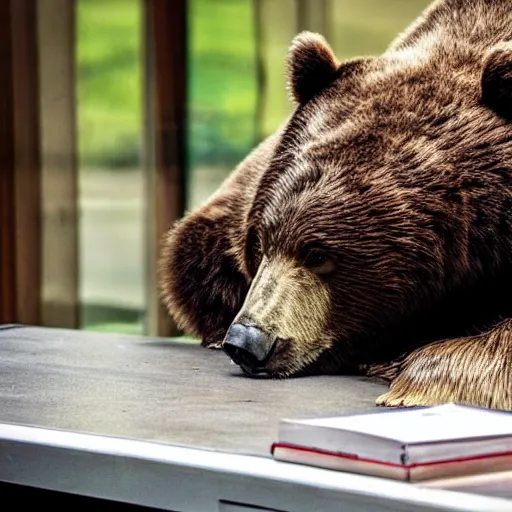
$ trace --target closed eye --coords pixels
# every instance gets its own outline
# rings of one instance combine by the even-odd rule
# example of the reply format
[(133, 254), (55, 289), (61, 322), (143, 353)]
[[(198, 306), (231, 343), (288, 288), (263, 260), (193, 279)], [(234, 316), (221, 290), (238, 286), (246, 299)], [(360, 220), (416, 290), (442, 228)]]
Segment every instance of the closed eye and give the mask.
[(260, 240), (256, 231), (252, 226), (248, 232), (246, 240), (245, 251), (245, 259), (246, 265), (249, 275), (253, 278), (255, 276), (262, 257), (262, 249)]
[(303, 259), (303, 263), (305, 267), (311, 270), (316, 273), (321, 274), (325, 274), (331, 272), (335, 268), (334, 262), (327, 252), (321, 250), (313, 249), (308, 251), (306, 255)]

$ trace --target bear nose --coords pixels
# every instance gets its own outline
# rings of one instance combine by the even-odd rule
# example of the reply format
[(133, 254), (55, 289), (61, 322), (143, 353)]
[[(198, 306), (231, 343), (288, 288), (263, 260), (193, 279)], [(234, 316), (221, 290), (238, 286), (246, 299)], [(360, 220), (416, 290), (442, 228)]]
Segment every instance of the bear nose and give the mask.
[(263, 367), (267, 360), (273, 348), (273, 342), (272, 337), (258, 328), (238, 323), (234, 323), (228, 330), (223, 342), (223, 349), (228, 356), (238, 365), (246, 368), (250, 370), (255, 370)]

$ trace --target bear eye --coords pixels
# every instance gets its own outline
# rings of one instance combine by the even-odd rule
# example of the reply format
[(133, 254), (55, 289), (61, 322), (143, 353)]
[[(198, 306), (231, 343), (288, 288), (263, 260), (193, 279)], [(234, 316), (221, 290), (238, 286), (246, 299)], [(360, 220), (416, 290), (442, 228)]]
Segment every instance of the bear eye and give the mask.
[(245, 262), (249, 273), (252, 278), (254, 278), (261, 260), (262, 253), (262, 249), (260, 240), (257, 234), (255, 229), (251, 227), (248, 232), (246, 240), (245, 249)]
[(304, 260), (304, 265), (315, 272), (321, 274), (327, 273), (333, 270), (334, 266), (333, 260), (329, 256), (328, 254), (323, 251), (317, 250), (310, 250)]

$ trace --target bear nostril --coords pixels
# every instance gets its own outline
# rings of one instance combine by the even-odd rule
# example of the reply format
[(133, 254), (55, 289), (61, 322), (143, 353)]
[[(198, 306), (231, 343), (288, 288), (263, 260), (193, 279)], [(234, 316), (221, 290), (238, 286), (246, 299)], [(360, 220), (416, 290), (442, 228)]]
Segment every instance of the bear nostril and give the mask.
[(226, 352), (236, 364), (240, 366), (244, 366), (250, 369), (255, 369), (259, 367), (260, 363), (255, 356), (251, 354), (247, 351), (241, 348), (230, 346), (232, 345), (226, 345)]
[(254, 326), (247, 326), (243, 324), (235, 323), (228, 330), (222, 345), (225, 353), (238, 365), (251, 369), (257, 369), (263, 367), (272, 351), (273, 341), (270, 336)]

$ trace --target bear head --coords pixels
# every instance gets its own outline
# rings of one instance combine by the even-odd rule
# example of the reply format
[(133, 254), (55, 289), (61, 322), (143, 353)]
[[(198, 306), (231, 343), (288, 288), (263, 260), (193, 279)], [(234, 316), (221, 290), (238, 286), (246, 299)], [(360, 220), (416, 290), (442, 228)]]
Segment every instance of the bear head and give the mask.
[[(305, 32), (294, 39), (287, 60), (289, 89), (296, 107), (282, 131), (269, 165), (261, 178), (246, 220), (245, 269), (251, 284), (246, 300), (225, 337), (224, 350), (239, 360), (245, 372), (285, 376), (311, 371), (322, 361), (322, 371), (346, 369), (363, 362), (368, 352), (376, 353), (376, 344), (385, 344), (385, 332), (452, 289), (470, 281), (499, 262), (495, 228), (503, 219), (503, 212), (512, 210), (511, 184), (512, 148), (512, 45), (500, 43), (485, 51), (443, 46), (404, 45), (377, 58), (357, 58), (340, 64), (322, 36)], [(500, 187), (509, 193), (499, 195)]]

